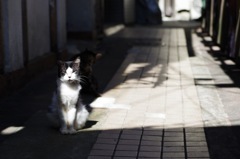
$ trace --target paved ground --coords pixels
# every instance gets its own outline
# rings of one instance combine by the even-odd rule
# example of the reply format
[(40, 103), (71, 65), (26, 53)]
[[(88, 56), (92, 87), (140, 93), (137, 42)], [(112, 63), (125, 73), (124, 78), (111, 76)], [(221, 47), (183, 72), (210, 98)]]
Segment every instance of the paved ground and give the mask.
[[(129, 50), (127, 57), (109, 84), (104, 93), (103, 97), (93, 103), (93, 106), (108, 106), (109, 110), (101, 127), (102, 132), (99, 136), (90, 154), (90, 158), (99, 158), (99, 156), (117, 157), (150, 158), (181, 158), (204, 157), (209, 158), (209, 154), (203, 128), (205, 123), (203, 117), (201, 105), (196, 86), (194, 81), (195, 77), (192, 71), (191, 62), (188, 56), (184, 31), (183, 29), (156, 29), (137, 28), (133, 29), (126, 29), (121, 35), (131, 38), (142, 39), (135, 43), (134, 47)], [(114, 103), (110, 102), (103, 105), (101, 100), (109, 100), (114, 97)], [(110, 129), (114, 132), (108, 131)], [(161, 41), (159, 37), (162, 37)]]
[[(49, 125), (45, 115), (54, 87), (56, 73), (54, 69), (42, 75), (24, 88), (11, 96), (0, 100), (0, 111), (1, 127), (0, 158), (75, 158), (88, 159), (115, 158), (123, 158), (127, 159), (136, 158), (189, 158), (234, 159), (240, 158), (240, 138), (239, 118), (240, 110), (238, 100), (240, 96), (239, 81), (239, 69), (232, 61), (221, 56), (216, 49), (209, 49), (212, 43), (194, 33), (188, 28), (170, 28), (164, 27), (129, 27), (104, 40), (99, 47), (104, 51), (104, 56), (95, 66), (95, 75), (99, 80), (102, 97), (97, 99), (91, 104), (93, 108), (86, 128), (81, 131), (76, 135), (70, 136), (61, 135), (57, 130)], [(10, 135), (4, 134), (10, 126), (14, 130), (20, 130), (14, 134)], [(92, 98), (87, 98), (86, 103), (89, 103)]]

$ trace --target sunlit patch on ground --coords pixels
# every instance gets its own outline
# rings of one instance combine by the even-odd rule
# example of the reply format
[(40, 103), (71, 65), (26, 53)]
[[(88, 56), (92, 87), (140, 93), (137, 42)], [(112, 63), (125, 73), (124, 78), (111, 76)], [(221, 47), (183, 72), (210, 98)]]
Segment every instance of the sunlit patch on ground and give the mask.
[(2, 130), (0, 134), (3, 135), (9, 135), (14, 134), (24, 129), (24, 127), (22, 126), (11, 126), (9, 127), (8, 127), (3, 130)]

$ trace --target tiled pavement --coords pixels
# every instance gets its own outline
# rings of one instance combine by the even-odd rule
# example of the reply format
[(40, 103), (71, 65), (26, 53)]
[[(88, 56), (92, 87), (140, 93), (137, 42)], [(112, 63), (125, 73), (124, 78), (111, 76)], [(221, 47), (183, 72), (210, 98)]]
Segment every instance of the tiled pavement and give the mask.
[[(193, 33), (190, 38), (185, 39), (186, 30), (180, 29), (165, 29), (158, 27), (127, 27), (118, 33), (106, 39), (106, 56), (96, 63), (97, 71), (97, 78), (100, 82), (104, 81), (104, 94), (90, 105), (94, 107), (86, 127), (76, 135), (65, 136), (60, 134), (58, 130), (52, 128), (45, 115), (47, 106), (50, 102), (55, 83), (56, 70), (54, 69), (43, 75), (34, 82), (30, 83), (27, 87), (15, 95), (10, 96), (5, 100), (1, 100), (0, 115), (2, 128), (23, 128), (18, 132), (8, 135), (0, 134), (0, 158), (8, 159), (17, 158), (32, 158), (36, 159), (49, 158), (73, 158), (89, 159), (114, 158), (130, 159), (135, 158), (157, 158), (188, 159), (192, 158), (230, 159), (238, 159), (240, 155), (240, 126), (240, 109), (238, 99), (240, 99), (239, 78), (240, 71), (230, 59), (214, 56), (213, 51), (203, 45), (202, 38)], [(127, 56), (116, 73), (115, 69), (124, 58), (127, 49)], [(111, 81), (106, 80), (115, 73)], [(105, 89), (105, 83), (109, 84)]]
[(119, 35), (136, 39), (135, 45), (129, 50), (128, 55), (123, 63), (111, 81), (102, 97), (93, 102), (92, 107), (103, 107), (108, 109), (107, 115), (98, 123), (101, 123), (98, 129), (102, 130), (88, 158), (90, 159), (113, 158), (190, 158), (210, 158), (203, 128), (205, 126), (226, 126), (230, 125), (227, 114), (224, 111), (224, 107), (214, 85), (214, 81), (208, 69), (209, 65), (206, 63), (211, 59), (195, 34), (193, 36), (193, 48), (198, 50), (194, 57), (189, 57), (184, 33), (184, 29), (135, 29), (127, 29)]

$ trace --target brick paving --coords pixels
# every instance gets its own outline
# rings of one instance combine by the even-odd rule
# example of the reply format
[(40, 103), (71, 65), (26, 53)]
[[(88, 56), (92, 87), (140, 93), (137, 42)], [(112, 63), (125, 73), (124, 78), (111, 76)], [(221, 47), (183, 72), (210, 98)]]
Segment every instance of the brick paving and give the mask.
[[(107, 113), (105, 117), (98, 128), (101, 132), (89, 155), (88, 159), (115, 158), (129, 159), (132, 158), (159, 158), (163, 159), (176, 158), (190, 158), (210, 158), (204, 131), (203, 126), (222, 124), (228, 124), (227, 117), (220, 107), (217, 113), (223, 114), (220, 118), (210, 115), (211, 119), (209, 118), (208, 113), (214, 114), (216, 112), (203, 112), (204, 107), (213, 103), (204, 103), (204, 99), (209, 98), (215, 98), (207, 101), (212, 101), (221, 102), (213, 88), (209, 90), (196, 84), (196, 78), (202, 83), (210, 75), (204, 64), (203, 56), (197, 56), (191, 59), (188, 54), (184, 31), (183, 29), (133, 29), (127, 29), (120, 35), (138, 39), (134, 45), (129, 51), (125, 60), (108, 85), (105, 92), (101, 98), (106, 100), (104, 104), (100, 103), (99, 99), (92, 103), (93, 107), (103, 107), (108, 109)], [(206, 91), (206, 96), (199, 96), (200, 91)], [(152, 44), (151, 43), (147, 40), (151, 40)]]
[[(42, 75), (22, 90), (0, 101), (1, 109), (0, 158), (8, 159), (17, 158), (81, 158), (98, 159), (105, 158), (118, 159), (155, 158), (162, 159), (166, 158), (189, 159), (205, 158), (220, 159), (234, 159), (240, 156), (240, 135), (239, 119), (240, 109), (238, 100), (240, 96), (239, 68), (233, 62), (207, 46), (203, 45), (205, 38), (199, 37), (194, 33), (188, 35), (187, 29), (166, 29), (162, 27), (128, 27), (104, 41), (105, 55), (96, 64), (94, 70), (101, 87), (101, 92), (105, 88), (103, 96), (90, 104), (93, 108), (87, 126), (76, 135), (66, 136), (60, 134), (57, 128), (52, 128), (45, 115), (55, 87), (56, 70), (54, 69)], [(16, 130), (10, 135), (4, 134), (9, 129)], [(123, 59), (127, 55), (117, 72), (116, 70)], [(114, 74), (112, 81), (107, 80)], [(187, 34), (187, 45), (185, 36)]]

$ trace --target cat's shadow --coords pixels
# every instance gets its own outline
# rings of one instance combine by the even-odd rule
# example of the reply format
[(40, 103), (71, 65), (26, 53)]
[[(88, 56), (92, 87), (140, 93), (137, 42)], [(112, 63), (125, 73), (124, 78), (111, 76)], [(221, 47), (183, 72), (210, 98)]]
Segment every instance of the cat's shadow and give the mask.
[(88, 120), (85, 125), (82, 129), (87, 129), (92, 127), (97, 124), (98, 121), (96, 121)]
[[(91, 120), (87, 120), (85, 124), (85, 126), (80, 129), (79, 128), (75, 134), (82, 133), (80, 132), (87, 130), (85, 129), (90, 129), (91, 128), (95, 126), (93, 125), (95, 125), (99, 122), (97, 121)], [(55, 130), (59, 132), (60, 125), (58, 124), (60, 123), (55, 123), (57, 124), (51, 125), (49, 126), (51, 127)], [(92, 109), (87, 105), (86, 107), (89, 113), (91, 113)]]
[[(91, 120), (87, 120), (87, 122), (86, 122), (84, 127), (76, 131), (78, 132), (76, 134), (80, 133), (80, 132), (85, 130), (88, 129), (92, 128), (93, 126), (97, 124), (98, 121)], [(54, 125), (49, 126), (53, 129), (55, 130), (53, 131), (57, 130), (55, 131), (59, 131), (59, 125), (56, 125), (52, 126)]]

